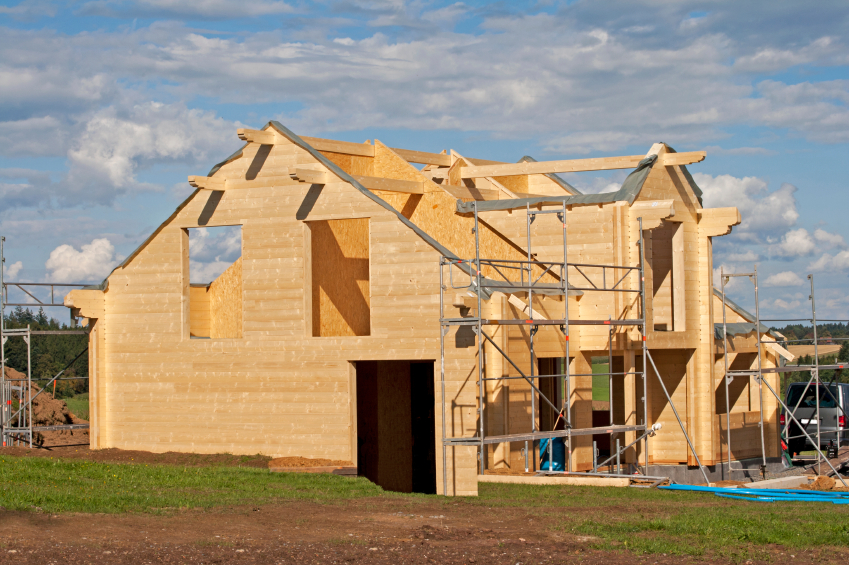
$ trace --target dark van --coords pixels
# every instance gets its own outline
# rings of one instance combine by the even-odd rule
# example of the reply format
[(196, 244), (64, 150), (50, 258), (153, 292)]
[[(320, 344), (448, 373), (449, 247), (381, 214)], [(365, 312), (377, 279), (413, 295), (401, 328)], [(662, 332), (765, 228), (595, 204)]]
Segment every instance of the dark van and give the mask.
[(794, 416), (796, 421), (782, 413), (780, 419), (782, 430), (786, 429), (785, 437), (791, 457), (803, 451), (814, 450), (814, 443), (803, 434), (801, 427), (815, 442), (817, 435), (817, 398), (819, 398), (819, 415), (820, 449), (824, 451), (831, 442), (838, 446), (849, 444), (849, 434), (847, 428), (847, 420), (845, 412), (849, 403), (849, 384), (836, 383), (830, 384), (809, 385), (805, 382), (799, 382), (788, 385), (785, 403)]

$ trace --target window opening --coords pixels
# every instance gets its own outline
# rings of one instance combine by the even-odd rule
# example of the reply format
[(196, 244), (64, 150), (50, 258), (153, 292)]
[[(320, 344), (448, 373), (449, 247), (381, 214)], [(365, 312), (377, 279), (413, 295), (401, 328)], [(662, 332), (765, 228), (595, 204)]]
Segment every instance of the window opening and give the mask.
[(336, 336), (370, 336), (369, 218), (315, 221), (307, 222), (307, 236), (309, 240), (309, 257), (307, 277), (311, 282), (307, 286), (312, 290), (307, 297), (308, 305), (311, 310), (311, 325), (311, 335), (315, 337)]
[(219, 226), (221, 227), (187, 228), (184, 236), (186, 243), (184, 257), (189, 275), (188, 298), (189, 338), (194, 339), (241, 338), (243, 330), (242, 237), (242, 226)]

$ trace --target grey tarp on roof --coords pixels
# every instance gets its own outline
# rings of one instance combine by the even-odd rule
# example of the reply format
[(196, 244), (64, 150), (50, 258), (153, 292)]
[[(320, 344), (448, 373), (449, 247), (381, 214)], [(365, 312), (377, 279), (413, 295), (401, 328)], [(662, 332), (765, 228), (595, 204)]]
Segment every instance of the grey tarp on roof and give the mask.
[(657, 159), (657, 155), (650, 155), (639, 162), (638, 167), (626, 178), (621, 187), (617, 192), (595, 194), (582, 194), (563, 196), (552, 196), (488, 201), (457, 202), (456, 208), (458, 212), (464, 214), (473, 213), (476, 206), (478, 212), (508, 210), (541, 205), (556, 205), (564, 203), (568, 205), (595, 204), (623, 201), (633, 204), (654, 164)]
[[(756, 317), (752, 314), (740, 306), (726, 295), (725, 298), (725, 304), (739, 315), (750, 321), (745, 323), (741, 322), (730, 323), (726, 323), (729, 336), (748, 334), (754, 330)], [(783, 341), (781, 337), (775, 334), (766, 325), (760, 324), (760, 333), (768, 334), (778, 341)], [(723, 323), (714, 323), (716, 339), (723, 339), (722, 331)], [(719, 289), (715, 288), (712, 290), (717, 297), (722, 298), (722, 293)]]
[[(727, 323), (726, 325), (729, 337), (748, 334), (754, 331), (755, 324), (753, 323), (734, 322), (736, 323)], [(714, 325), (715, 335), (716, 339), (721, 340), (723, 339), (722, 330), (723, 332), (723, 323), (715, 323)], [(761, 329), (760, 333), (769, 333), (769, 328), (761, 324)]]

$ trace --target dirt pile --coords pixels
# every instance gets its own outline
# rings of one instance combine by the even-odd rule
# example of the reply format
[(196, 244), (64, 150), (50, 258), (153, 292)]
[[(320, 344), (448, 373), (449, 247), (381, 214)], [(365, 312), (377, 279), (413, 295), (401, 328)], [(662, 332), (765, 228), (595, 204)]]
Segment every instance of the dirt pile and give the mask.
[[(84, 423), (84, 421), (74, 422), (75, 418), (68, 409), (66, 403), (62, 400), (53, 398), (49, 390), (39, 394), (38, 393), (41, 389), (35, 383), (31, 383), (33, 426), (46, 426), (61, 425), (79, 423)], [(26, 375), (6, 366), (6, 377), (10, 379), (25, 379)], [(25, 384), (25, 382), (18, 381), (19, 384)]]
[[(76, 417), (70, 412), (65, 401), (53, 398), (50, 389), (38, 394), (41, 389), (37, 384), (31, 382), (32, 410), (33, 426), (50, 426), (74, 424), (85, 424), (89, 422)], [(33, 434), (33, 443), (39, 445), (58, 445), (67, 443), (72, 440), (87, 442), (88, 430), (46, 430)], [(11, 379), (25, 379), (26, 375), (14, 369), (6, 367), (6, 378)], [(17, 381), (15, 385), (26, 385), (26, 381)], [(15, 398), (21, 400), (16, 393)]]
[(831, 490), (835, 487), (836, 481), (835, 479), (827, 476), (818, 476), (809, 486), (810, 490), (826, 491)]

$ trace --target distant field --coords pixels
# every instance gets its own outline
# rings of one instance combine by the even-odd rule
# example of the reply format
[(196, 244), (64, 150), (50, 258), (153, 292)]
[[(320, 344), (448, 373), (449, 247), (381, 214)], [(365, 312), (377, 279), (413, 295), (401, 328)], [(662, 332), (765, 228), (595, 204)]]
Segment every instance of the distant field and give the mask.
[(83, 420), (89, 420), (89, 402), (88, 393), (84, 393), (68, 398), (64, 399), (69, 409), (74, 415)]
[[(606, 375), (593, 375), (593, 401), (609, 401), (609, 377)], [(608, 373), (608, 366), (607, 362), (602, 364), (592, 364), (592, 373)]]
[[(797, 356), (814, 355), (814, 345), (791, 345), (787, 348), (791, 353)], [(841, 346), (840, 344), (821, 345), (823, 344), (817, 346), (819, 356), (830, 355), (838, 352)]]

